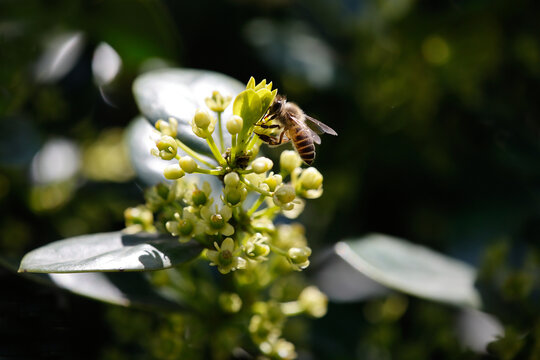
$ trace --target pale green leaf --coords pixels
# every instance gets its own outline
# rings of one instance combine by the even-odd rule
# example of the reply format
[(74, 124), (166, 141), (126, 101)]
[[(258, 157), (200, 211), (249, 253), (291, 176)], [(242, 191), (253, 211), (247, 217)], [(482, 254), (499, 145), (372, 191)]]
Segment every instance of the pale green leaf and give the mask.
[(144, 271), (164, 269), (187, 262), (199, 255), (202, 249), (197, 242), (180, 243), (177, 239), (165, 234), (152, 234), (148, 233), (126, 234), (119, 232), (112, 232), (80, 236), (51, 243), (32, 251), (25, 255), (20, 264), (19, 272), (54, 273), (103, 272)]
[[(112, 304), (124, 306), (133, 306), (141, 308), (149, 308), (162, 310), (173, 310), (177, 311), (185, 309), (182, 299), (177, 296), (174, 299), (169, 296), (165, 296), (156, 290), (150, 281), (148, 273), (135, 272), (123, 273), (114, 273), (92, 272), (87, 273), (46, 274), (40, 273), (23, 273), (21, 275), (33, 281), (46, 285), (59, 287), (79, 295)], [(13, 257), (0, 256), (0, 265), (5, 267), (11, 271), (16, 272), (20, 262), (17, 258)]]
[(368, 277), (388, 287), (413, 295), (424, 298), (451, 304), (479, 307), (481, 303), (479, 294), (474, 285), (476, 274), (475, 269), (468, 264), (441, 254), (422, 246), (414, 244), (404, 240), (380, 234), (371, 234), (359, 239), (340, 242), (335, 245), (335, 252), (356, 269)]
[[(154, 123), (160, 119), (167, 120), (170, 116), (175, 118), (179, 121), (178, 138), (197, 152), (204, 154), (212, 155), (205, 140), (194, 135), (191, 129), (191, 121), (197, 109), (209, 110), (204, 99), (211, 97), (213, 91), (218, 91), (224, 96), (229, 96), (233, 98), (244, 89), (244, 85), (231, 77), (215, 72), (191, 69), (160, 69), (140, 75), (133, 84), (133, 92), (139, 108), (144, 117)], [(223, 113), (222, 118), (226, 121), (232, 114), (232, 110), (230, 105)], [(225, 147), (230, 147), (230, 136), (224, 136)], [(218, 129), (213, 132), (214, 139), (219, 145)], [(225, 121), (222, 121), (223, 134), (228, 134), (225, 125)]]

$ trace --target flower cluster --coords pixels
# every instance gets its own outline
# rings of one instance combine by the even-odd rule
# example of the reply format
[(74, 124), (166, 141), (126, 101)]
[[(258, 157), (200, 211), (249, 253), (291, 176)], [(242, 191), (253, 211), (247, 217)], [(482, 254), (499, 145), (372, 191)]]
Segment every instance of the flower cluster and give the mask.
[[(146, 194), (146, 205), (126, 211), (126, 224), (136, 230), (168, 232), (183, 242), (197, 241), (205, 247), (203, 257), (223, 275), (236, 271), (238, 284), (263, 289), (274, 278), (291, 271), (301, 271), (310, 264), (311, 249), (307, 245), (301, 224), (275, 226), (274, 222), (279, 215), (295, 219), (304, 209), (304, 199), (315, 199), (323, 194), (323, 175), (314, 167), (304, 168), (300, 156), (293, 150), (282, 151), (278, 165), (268, 157), (258, 155), (263, 142), (254, 130), (267, 121), (267, 113), (278, 91), (264, 80), (257, 85), (252, 77), (243, 91), (237, 95), (232, 105), (233, 115), (224, 120), (222, 115), (233, 99), (214, 91), (206, 100), (207, 109), (198, 109), (191, 120), (192, 134), (178, 134), (179, 120), (172, 118), (156, 121), (155, 128), (160, 133), (152, 153), (163, 160), (174, 160), (178, 162), (165, 168), (163, 177), (173, 181), (150, 188)], [(252, 340), (265, 355), (277, 359), (291, 359), (296, 357), (293, 344), (281, 338), (281, 331), (286, 317), (303, 313), (317, 317), (324, 315), (326, 308), (326, 297), (315, 288), (309, 287), (300, 294), (298, 301), (281, 303), (271, 300), (242, 305), (244, 300), (234, 293), (221, 294), (220, 301), (230, 314), (245, 308), (251, 314), (249, 328)], [(187, 136), (203, 138), (208, 146), (208, 152), (195, 151), (183, 141)]]

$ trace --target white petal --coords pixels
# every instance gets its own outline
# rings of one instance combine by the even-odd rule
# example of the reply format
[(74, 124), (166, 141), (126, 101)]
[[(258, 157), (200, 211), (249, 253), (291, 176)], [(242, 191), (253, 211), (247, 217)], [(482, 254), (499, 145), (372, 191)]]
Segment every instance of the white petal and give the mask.
[[(223, 242), (221, 246), (221, 251), (228, 251), (232, 253), (234, 251), (235, 243), (234, 245), (234, 240), (231, 238), (226, 238)], [(234, 233), (234, 230), (233, 231)]]

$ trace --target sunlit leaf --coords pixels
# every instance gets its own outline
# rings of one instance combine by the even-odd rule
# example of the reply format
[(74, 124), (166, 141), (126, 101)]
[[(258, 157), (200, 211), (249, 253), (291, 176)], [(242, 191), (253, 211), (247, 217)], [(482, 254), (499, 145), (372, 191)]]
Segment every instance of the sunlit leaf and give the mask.
[[(136, 79), (133, 86), (133, 90), (136, 101), (142, 114), (153, 123), (160, 119), (166, 120), (170, 117), (174, 117), (179, 121), (178, 138), (194, 150), (204, 154), (212, 155), (205, 140), (194, 135), (191, 129), (191, 121), (197, 109), (209, 110), (205, 102), (206, 98), (211, 96), (213, 91), (218, 91), (224, 96), (229, 96), (233, 98), (244, 89), (244, 85), (235, 79), (219, 73), (190, 69), (163, 69), (145, 73)], [(228, 134), (224, 123), (233, 113), (230, 105), (223, 113), (222, 129), (224, 134)], [(224, 136), (225, 146), (230, 146), (230, 136)], [(217, 128), (212, 135), (219, 145), (218, 132)]]
[(144, 271), (164, 269), (186, 262), (196, 257), (202, 250), (199, 244), (195, 242), (181, 243), (176, 239), (168, 235), (143, 233), (133, 234), (125, 234), (121, 232), (112, 232), (80, 236), (51, 243), (40, 248), (34, 250), (25, 255), (20, 264), (19, 272), (54, 273), (99, 272)]
[[(149, 280), (148, 274), (138, 272), (122, 273), (111, 273), (94, 272), (90, 273), (53, 274), (31, 273), (20, 274), (32, 281), (46, 285), (60, 287), (82, 296), (117, 305), (126, 306), (134, 306), (142, 308), (153, 308), (163, 310), (180, 310), (185, 309), (183, 305), (179, 303), (178, 297), (172, 300), (164, 296), (155, 289)], [(11, 271), (16, 272), (20, 261), (15, 257), (0, 256), (0, 265)]]
[(460, 261), (438, 253), (425, 247), (413, 244), (404, 240), (380, 234), (372, 234), (359, 239), (340, 242), (335, 245), (335, 252), (356, 269), (368, 277), (388, 287), (413, 295), (424, 298), (452, 304), (479, 307), (481, 302), (480, 297), (474, 286), (476, 275), (475, 269)]

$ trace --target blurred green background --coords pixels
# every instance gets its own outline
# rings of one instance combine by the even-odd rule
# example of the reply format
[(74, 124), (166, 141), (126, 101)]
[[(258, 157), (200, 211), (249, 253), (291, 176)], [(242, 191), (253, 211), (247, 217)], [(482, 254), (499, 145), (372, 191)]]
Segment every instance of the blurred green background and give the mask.
[[(134, 176), (121, 143), (123, 130), (138, 113), (131, 91), (132, 80), (143, 71), (170, 66), (219, 71), (246, 83), (250, 76), (272, 80), (280, 92), (338, 132), (338, 137), (324, 136), (315, 164), (325, 176), (325, 196), (310, 203), (301, 218), (315, 254), (340, 240), (374, 232), (395, 235), (459, 258), (481, 269), (479, 287), (484, 293), (485, 310), (495, 315), (506, 329), (503, 339), (490, 346), (490, 354), (473, 352), (459, 338), (456, 309), (397, 294), (345, 304), (331, 303), (327, 317), (312, 322), (312, 330), (291, 329), (302, 335), (300, 355), (306, 359), (373, 359), (540, 358), (539, 260), (540, 210), (540, 27), (538, 7), (533, 1), (321, 0), (134, 1), (2, 0), (0, 4), (0, 252), (6, 264), (28, 251), (51, 241), (80, 234), (116, 230), (123, 226), (123, 209), (143, 202), (141, 184)], [(107, 359), (174, 359), (175, 337), (182, 335), (182, 319), (103, 305), (22, 278), (0, 267), (0, 357)]]

